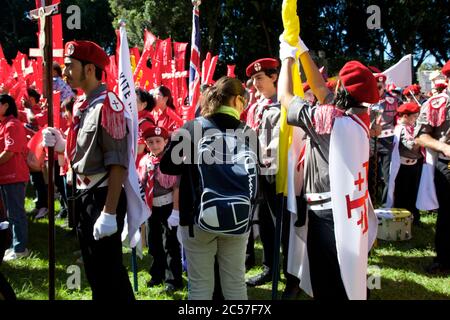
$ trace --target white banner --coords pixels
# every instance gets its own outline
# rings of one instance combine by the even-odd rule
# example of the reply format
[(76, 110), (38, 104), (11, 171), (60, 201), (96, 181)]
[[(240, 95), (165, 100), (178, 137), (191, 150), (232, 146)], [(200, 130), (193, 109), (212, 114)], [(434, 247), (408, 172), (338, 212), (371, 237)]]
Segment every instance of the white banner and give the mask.
[(125, 26), (120, 26), (120, 36), (119, 75), (118, 83), (119, 91), (119, 97), (125, 107), (125, 115), (127, 120), (128, 134), (128, 149), (129, 161), (127, 178), (124, 184), (127, 200), (127, 217), (125, 221), (125, 226), (122, 235), (122, 241), (129, 242), (125, 244), (133, 248), (137, 246), (137, 251), (141, 257), (142, 249), (140, 245), (141, 236), (139, 227), (150, 217), (150, 210), (145, 201), (145, 194), (140, 184), (135, 164), (137, 146), (138, 128), (137, 104), (134, 84), (132, 74), (127, 37)]
[(382, 73), (387, 76), (386, 84), (394, 84), (399, 87), (403, 87), (408, 86), (412, 84), (412, 54), (407, 54), (409, 55), (404, 56), (401, 60), (391, 67)]

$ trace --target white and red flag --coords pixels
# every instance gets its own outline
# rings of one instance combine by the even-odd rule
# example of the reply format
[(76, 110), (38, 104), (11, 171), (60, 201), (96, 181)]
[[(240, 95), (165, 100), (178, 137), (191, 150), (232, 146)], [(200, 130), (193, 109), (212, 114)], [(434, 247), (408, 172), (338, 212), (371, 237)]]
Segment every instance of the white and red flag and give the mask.
[(141, 241), (140, 227), (150, 217), (150, 210), (145, 201), (145, 195), (140, 184), (135, 164), (137, 145), (138, 127), (137, 104), (135, 89), (131, 67), (129, 49), (126, 30), (124, 24), (120, 28), (119, 66), (118, 71), (119, 76), (118, 83), (118, 95), (125, 108), (125, 114), (128, 130), (128, 148), (129, 162), (126, 179), (124, 185), (127, 198), (127, 214), (126, 223), (122, 235), (122, 241), (126, 241), (128, 237), (130, 247), (137, 247), (138, 254), (141, 254), (142, 249), (140, 246)]

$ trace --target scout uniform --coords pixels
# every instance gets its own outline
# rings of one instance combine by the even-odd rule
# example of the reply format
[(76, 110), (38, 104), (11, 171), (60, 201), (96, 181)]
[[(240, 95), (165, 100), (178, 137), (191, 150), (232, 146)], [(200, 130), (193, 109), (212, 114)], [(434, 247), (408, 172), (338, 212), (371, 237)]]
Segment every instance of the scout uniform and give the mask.
[[(335, 112), (329, 112), (330, 109), (338, 111), (335, 107), (327, 104), (315, 106), (311, 106), (308, 102), (297, 96), (289, 104), (287, 119), (288, 124), (301, 127), (305, 131), (306, 143), (304, 174), (304, 182), (305, 198), (307, 202), (308, 225), (307, 242), (307, 248), (312, 289), (315, 299), (348, 299), (342, 280), (337, 254), (332, 207), (332, 196), (330, 190), (329, 157), (331, 131)], [(358, 63), (350, 62), (344, 66), (340, 73), (342, 84), (345, 90), (357, 101), (373, 103), (379, 99), (374, 79), (367, 79), (372, 75), (368, 69)], [(368, 127), (369, 119), (365, 109), (356, 108), (350, 112), (356, 114)], [(330, 103), (332, 99), (332, 93), (325, 99), (325, 103)]]
[[(173, 188), (178, 185), (177, 177), (169, 175), (162, 174), (159, 168), (159, 164), (161, 156), (156, 156), (148, 152), (141, 160), (138, 169), (141, 182), (145, 189), (147, 203), (152, 210), (152, 214), (148, 221), (148, 239), (149, 253), (153, 256), (153, 261), (150, 270), (151, 280), (148, 286), (156, 286), (164, 282), (171, 285), (176, 289), (182, 288), (182, 264), (180, 244), (177, 238), (177, 227), (169, 227), (167, 220), (172, 213), (173, 205)], [(146, 129), (142, 135), (144, 139), (152, 137), (161, 137), (168, 140), (169, 134), (165, 128), (152, 126)]]
[[(370, 118), (371, 122), (375, 122), (381, 126), (381, 134), (375, 139), (371, 139), (371, 156), (377, 156), (377, 164), (381, 167), (381, 172), (384, 184), (381, 201), (384, 203), (386, 201), (389, 177), (389, 170), (393, 145), (395, 123), (395, 119), (397, 114), (397, 109), (400, 103), (398, 99), (386, 91), (381, 97), (379, 102), (370, 107)], [(386, 76), (381, 74), (374, 74), (378, 82), (386, 82)], [(377, 154), (373, 155), (376, 141)]]
[[(394, 156), (392, 159), (390, 175), (392, 175), (394, 166), (398, 168), (398, 173), (390, 179), (395, 179), (395, 184), (393, 207), (398, 208), (404, 208), (410, 211), (414, 217), (414, 223), (419, 223), (420, 219), (420, 215), (419, 211), (416, 207), (416, 202), (422, 167), (422, 154), (414, 141), (414, 127), (406, 124), (398, 124), (395, 130), (399, 145), (394, 147), (394, 152), (398, 152), (399, 157), (395, 157), (395, 162), (399, 161), (399, 164), (394, 163)], [(420, 113), (420, 107), (415, 103), (408, 103), (401, 105), (398, 109), (398, 115)]]
[[(93, 299), (134, 299), (134, 295), (132, 290), (127, 271), (122, 262), (122, 246), (121, 237), (127, 205), (125, 193), (122, 188), (116, 211), (117, 232), (110, 236), (95, 240), (93, 236), (93, 228), (104, 207), (108, 191), (108, 168), (112, 165), (118, 165), (127, 168), (128, 164), (126, 125), (124, 114), (124, 106), (113, 92), (107, 91), (106, 86), (102, 84), (92, 91), (87, 97), (83, 96), (78, 98), (74, 105), (73, 117), (66, 145), (66, 153), (70, 160), (72, 169), (76, 177), (78, 224), (77, 231), (87, 278), (91, 287)], [(64, 57), (92, 63), (103, 70), (109, 62), (108, 56), (99, 46), (92, 42), (86, 41), (73, 41), (66, 44)]]
[[(280, 122), (281, 107), (276, 95), (269, 97), (265, 97), (261, 95), (260, 99), (253, 105), (249, 107), (247, 117), (247, 123), (257, 134), (261, 149), (261, 163), (265, 164), (264, 172), (260, 180), (262, 193), (263, 191), (265, 201), (260, 205), (258, 213), (260, 235), (263, 246), (263, 259), (264, 271), (260, 274), (248, 280), (247, 285), (251, 286), (260, 285), (272, 280), (272, 269), (274, 257), (275, 217), (279, 210), (279, 206), (277, 202), (275, 183), (275, 179), (278, 167), (278, 153)], [(287, 272), (287, 256), (289, 240), (289, 221), (290, 215), (283, 214), (282, 248), (284, 256), (283, 265), (284, 274), (287, 280), (287, 286), (292, 287), (298, 287), (299, 280), (295, 277)], [(248, 66), (246, 70), (246, 76), (251, 77), (259, 72), (267, 70), (276, 70), (279, 66), (278, 60), (269, 58), (263, 58), (255, 61)]]
[[(436, 167), (434, 180), (436, 188), (436, 193), (439, 204), (436, 226), (435, 243), (436, 257), (434, 262), (445, 269), (450, 270), (450, 233), (448, 232), (450, 229), (450, 200), (449, 196), (450, 192), (450, 159), (439, 153)], [(447, 91), (432, 97), (422, 106), (419, 118), (418, 118), (415, 132), (417, 137), (423, 134), (428, 134), (435, 139), (450, 145), (450, 98)], [(443, 74), (450, 78), (450, 59), (442, 70)]]

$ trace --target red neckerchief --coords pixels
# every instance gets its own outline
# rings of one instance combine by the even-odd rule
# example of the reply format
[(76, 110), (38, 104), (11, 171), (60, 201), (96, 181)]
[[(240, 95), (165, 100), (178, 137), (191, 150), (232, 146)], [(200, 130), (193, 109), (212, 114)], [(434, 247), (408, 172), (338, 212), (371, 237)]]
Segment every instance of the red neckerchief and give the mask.
[[(266, 98), (259, 102), (258, 101), (258, 105), (255, 109), (254, 112), (254, 116), (256, 116), (256, 118), (253, 124), (255, 126), (251, 129), (253, 129), (258, 133), (260, 125), (261, 125), (263, 117), (264, 112), (269, 109), (270, 105), (274, 102), (270, 99), (266, 99)], [(260, 105), (261, 103), (262, 105), (261, 110), (259, 114), (257, 114), (258, 108)]]
[(73, 161), (76, 151), (77, 136), (80, 124), (80, 120), (82, 115), (89, 105), (88, 100), (84, 97), (80, 97), (75, 103), (73, 107), (73, 115), (72, 120), (70, 124), (67, 140), (66, 147), (66, 155), (69, 160)]
[[(161, 157), (157, 157), (149, 154), (147, 154), (147, 159), (146, 164), (147, 165), (146, 172), (147, 173), (145, 177), (145, 195), (146, 201), (150, 209), (151, 207), (152, 209), (153, 199), (153, 194), (155, 175), (156, 170), (156, 166), (160, 163)], [(149, 164), (148, 166), (147, 164), (148, 162)]]

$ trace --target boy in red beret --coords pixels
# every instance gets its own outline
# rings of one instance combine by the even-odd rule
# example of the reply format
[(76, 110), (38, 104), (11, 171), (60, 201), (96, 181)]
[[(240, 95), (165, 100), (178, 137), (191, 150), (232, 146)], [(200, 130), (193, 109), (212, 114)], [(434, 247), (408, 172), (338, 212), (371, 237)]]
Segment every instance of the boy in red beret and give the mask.
[[(289, 44), (280, 35), (280, 58), (282, 62), (278, 90), (281, 104), (288, 109), (287, 120), (290, 125), (298, 126), (305, 132), (306, 142), (303, 188), (307, 205), (307, 221), (305, 226), (300, 229), (303, 251), (297, 253), (303, 256), (300, 273), (300, 286), (310, 295), (319, 300), (366, 299), (367, 254), (376, 236), (377, 221), (371, 205), (367, 187), (367, 169), (369, 157), (369, 117), (367, 104), (379, 102), (379, 96), (376, 80), (370, 70), (357, 61), (350, 61), (340, 70), (336, 96), (330, 92), (317, 67), (308, 53), (308, 49), (300, 39), (296, 47)], [(300, 97), (294, 95), (292, 85), (292, 69), (298, 49), (302, 66), (309, 84), (319, 102), (318, 106), (313, 106)]]
[[(433, 263), (425, 269), (431, 274), (450, 273), (450, 230), (450, 164), (450, 122), (449, 118), (450, 108), (450, 98), (447, 90), (428, 99), (422, 106), (415, 131), (416, 133), (416, 142), (421, 146), (427, 148), (427, 161), (429, 156), (435, 159), (431, 164), (436, 170), (431, 172), (431, 183), (434, 182), (435, 190), (433, 197), (429, 196), (429, 200), (437, 198), (437, 203), (431, 200), (431, 208), (426, 208), (426, 210), (438, 209), (435, 238), (435, 244), (436, 256)], [(442, 70), (443, 75), (449, 80), (450, 74), (450, 59)]]
[(164, 127), (149, 126), (142, 134), (148, 149), (150, 152), (143, 156), (139, 164), (139, 174), (142, 186), (144, 186), (147, 204), (152, 209), (152, 213), (148, 221), (148, 241), (149, 253), (153, 256), (153, 260), (150, 270), (151, 280), (147, 283), (150, 288), (161, 284), (165, 281), (165, 288), (166, 292), (170, 293), (183, 287), (182, 278), (181, 250), (177, 237), (177, 228), (179, 224), (179, 209), (178, 205), (179, 191), (178, 181), (177, 177), (161, 173), (159, 166), (160, 161), (170, 136)]
[[(279, 60), (271, 58), (263, 58), (255, 61), (248, 65), (246, 69), (246, 74), (252, 81), (254, 86), (261, 96), (253, 105), (249, 107), (246, 120), (247, 124), (257, 133), (262, 152), (262, 157), (261, 161), (266, 165), (265, 172), (261, 178), (261, 189), (264, 195), (264, 201), (260, 207), (258, 213), (260, 237), (263, 245), (263, 272), (247, 280), (247, 285), (252, 287), (262, 285), (272, 280), (273, 272), (272, 273), (273, 261), (275, 226), (275, 214), (278, 210), (276, 204), (275, 176), (278, 169), (278, 152), (281, 108), (277, 98), (277, 88)], [(298, 294), (298, 278), (287, 272), (287, 268), (288, 236), (283, 236), (282, 240), (283, 258), (283, 271), (286, 278), (286, 288), (282, 298), (290, 296), (294, 296)], [(289, 234), (289, 214), (283, 214), (283, 234)]]
[(416, 207), (416, 203), (422, 167), (422, 156), (419, 145), (414, 142), (414, 127), (420, 111), (420, 107), (415, 103), (405, 103), (398, 108), (398, 120), (394, 132), (394, 146), (392, 154), (392, 159), (390, 167), (390, 176), (386, 206), (388, 208), (405, 208), (413, 214), (415, 226), (420, 224), (420, 212)]
[(123, 187), (129, 162), (128, 156), (127, 128), (123, 104), (113, 92), (107, 90), (106, 85), (101, 82), (103, 73), (109, 62), (109, 58), (104, 50), (94, 42), (86, 41), (71, 41), (65, 44), (64, 75), (72, 88), (81, 88), (85, 94), (77, 98), (73, 108), (73, 115), (66, 142), (57, 128), (46, 128), (42, 134), (45, 146), (53, 146), (56, 152), (65, 152), (71, 164), (77, 191), (76, 200), (78, 226), (77, 231), (87, 278), (91, 287), (93, 300), (134, 300), (134, 294), (129, 279), (127, 271), (122, 262), (122, 247), (121, 234), (127, 209), (126, 195)]

